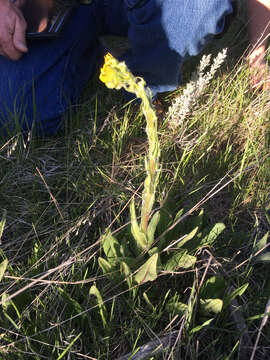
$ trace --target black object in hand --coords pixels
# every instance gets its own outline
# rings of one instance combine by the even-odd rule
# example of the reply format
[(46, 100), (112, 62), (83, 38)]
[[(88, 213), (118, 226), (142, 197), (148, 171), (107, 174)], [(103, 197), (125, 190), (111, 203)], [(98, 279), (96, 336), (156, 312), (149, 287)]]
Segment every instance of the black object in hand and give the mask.
[(65, 24), (68, 19), (72, 13), (77, 4), (77, 0), (27, 0), (22, 8), (22, 9), (27, 25), (26, 37), (29, 39), (44, 39), (53, 38), (59, 35)]

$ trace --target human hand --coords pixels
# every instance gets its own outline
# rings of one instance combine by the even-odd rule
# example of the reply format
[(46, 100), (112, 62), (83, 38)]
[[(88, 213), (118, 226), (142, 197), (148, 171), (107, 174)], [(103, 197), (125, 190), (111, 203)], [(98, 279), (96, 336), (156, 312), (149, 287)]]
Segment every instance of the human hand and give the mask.
[(4, 56), (12, 60), (18, 60), (22, 55), (28, 51), (25, 35), (27, 25), (20, 8), (23, 4), (23, 0), (18, 0), (13, 3), (9, 0), (0, 0), (0, 55)]
[(253, 90), (257, 91), (266, 90), (270, 90), (270, 70), (268, 64), (265, 62), (267, 61), (263, 61), (259, 64), (258, 64), (250, 66), (250, 79), (251, 85)]
[(264, 47), (259, 47), (251, 51), (247, 59), (247, 61), (249, 68), (250, 79), (251, 85), (253, 90), (259, 90), (259, 91), (268, 89), (269, 91), (270, 89), (270, 69), (265, 59), (265, 51)]

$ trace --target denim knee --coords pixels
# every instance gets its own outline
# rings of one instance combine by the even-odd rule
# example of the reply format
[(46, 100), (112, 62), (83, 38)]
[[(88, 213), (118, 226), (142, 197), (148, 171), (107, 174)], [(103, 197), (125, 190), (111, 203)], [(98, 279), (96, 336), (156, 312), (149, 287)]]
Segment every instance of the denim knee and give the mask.
[(40, 135), (50, 135), (56, 133), (62, 122), (63, 115), (71, 105), (78, 101), (79, 96), (85, 84), (94, 71), (99, 50), (97, 37), (98, 37), (95, 8), (81, 6), (75, 13), (66, 27), (64, 32), (57, 40), (33, 41), (28, 44), (29, 52), (16, 62), (11, 61), (0, 56), (0, 135), (15, 131), (17, 123), (20, 129), (26, 131), (34, 129)]
[[(24, 132), (33, 131), (40, 136), (47, 135), (51, 135), (57, 132), (60, 127), (63, 113), (67, 106), (63, 101), (61, 94), (61, 79), (64, 74), (64, 64), (60, 62), (54, 65), (53, 70), (51, 69), (44, 71), (38, 77), (34, 72), (31, 79), (28, 73), (27, 79), (22, 77), (18, 78), (12, 77), (11, 72), (7, 71), (5, 83), (2, 83), (0, 101), (1, 105), (0, 112), (0, 128), (1, 135), (11, 134), (18, 130)], [(1, 59), (0, 63), (0, 67), (7, 69), (6, 62)], [(9, 71), (13, 66), (19, 64), (12, 64), (8, 67)]]
[(128, 34), (131, 45), (131, 49), (122, 57), (134, 74), (144, 77), (154, 96), (157, 92), (171, 91), (178, 87), (180, 83), (180, 68), (185, 58), (189, 55), (197, 55), (202, 49), (205, 44), (215, 35), (223, 31), (225, 16), (231, 12), (232, 8), (230, 0), (210, 0), (206, 1), (198, 0), (125, 0), (127, 6), (129, 26)]

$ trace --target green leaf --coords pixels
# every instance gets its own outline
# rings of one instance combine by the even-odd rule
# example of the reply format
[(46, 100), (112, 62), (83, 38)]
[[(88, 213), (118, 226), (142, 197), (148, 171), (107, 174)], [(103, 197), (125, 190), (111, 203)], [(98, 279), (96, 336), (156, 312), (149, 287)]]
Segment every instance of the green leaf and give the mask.
[(92, 285), (89, 291), (89, 295), (94, 295), (97, 299), (98, 303), (103, 305), (104, 303), (101, 295), (100, 292), (96, 286), (97, 285)]
[(120, 264), (120, 272), (124, 277), (125, 281), (126, 280), (129, 287), (130, 289), (132, 286), (132, 280), (131, 271), (129, 267), (126, 263), (122, 261)]
[(213, 320), (213, 318), (210, 319), (206, 321), (201, 325), (197, 326), (194, 328), (190, 330), (189, 334), (193, 334), (200, 331), (203, 328), (209, 325)]
[(155, 254), (158, 253), (159, 253), (159, 251), (158, 247), (154, 247), (150, 249), (149, 249), (148, 253), (150, 257)]
[(102, 298), (102, 297), (96, 285), (92, 285), (89, 291), (89, 295), (92, 295), (96, 297), (100, 312), (101, 320), (102, 318), (103, 327), (105, 328), (107, 325), (107, 310)]
[(146, 292), (144, 292), (143, 295), (143, 297), (149, 307), (152, 311), (155, 311), (155, 307), (151, 302)]
[(4, 274), (6, 270), (8, 264), (8, 260), (6, 258), (5, 260), (1, 262), (0, 267), (0, 281), (2, 281)]
[(129, 239), (126, 237), (122, 237), (121, 239), (120, 252), (123, 258), (124, 257), (130, 257), (132, 256), (132, 252), (131, 254), (129, 247), (130, 245), (129, 243)]
[(182, 247), (182, 246), (190, 240), (192, 240), (197, 233), (199, 229), (199, 227), (197, 227), (193, 229), (190, 233), (185, 236), (183, 240), (180, 241), (177, 245), (178, 248)]
[(1, 240), (3, 233), (6, 221), (6, 213), (7, 213), (5, 209), (2, 217), (2, 220), (0, 222), (0, 243), (1, 241)]
[(160, 213), (159, 211), (155, 213), (152, 218), (148, 225), (147, 232), (147, 237), (148, 247), (150, 247), (154, 241), (154, 237), (157, 226), (160, 220)]
[(201, 209), (199, 214), (198, 214), (194, 220), (194, 226), (198, 226), (199, 227), (203, 225), (204, 213), (204, 209)]
[(8, 296), (6, 292), (4, 292), (1, 297), (1, 301), (4, 312), (5, 311), (7, 310), (11, 303), (11, 300), (7, 301)]
[(268, 232), (261, 238), (263, 239), (261, 239), (255, 244), (253, 252), (254, 254), (259, 251), (266, 247), (269, 234)]
[(166, 306), (166, 311), (172, 314), (177, 314), (181, 316), (184, 315), (188, 307), (187, 305), (181, 302), (177, 301), (170, 301)]
[(226, 226), (222, 223), (219, 223), (215, 224), (209, 233), (209, 234), (202, 238), (201, 245), (212, 245), (216, 240), (219, 235), (224, 231), (225, 227)]
[(120, 264), (120, 271), (125, 277), (129, 277), (131, 275), (131, 271), (128, 265), (123, 261)]
[(220, 299), (214, 298), (216, 299), (200, 299), (200, 305), (201, 309), (206, 315), (211, 314), (217, 314), (221, 312), (222, 310), (223, 305), (223, 301)]
[(82, 332), (80, 333), (71, 341), (63, 352), (58, 356), (57, 360), (58, 360), (62, 359), (65, 355), (71, 348), (73, 345), (79, 338), (82, 334)]
[(270, 206), (265, 213), (265, 216), (268, 222), (268, 225), (270, 225)]
[(136, 269), (138, 264), (138, 260), (136, 258), (132, 257), (124, 257), (119, 260), (121, 260), (120, 263), (123, 262), (125, 262), (130, 268), (135, 269)]
[(267, 247), (267, 243), (269, 236), (269, 232), (267, 232), (255, 245), (252, 253), (253, 253), (254, 256), (257, 252), (261, 251), (261, 253), (260, 253), (252, 259), (252, 261), (254, 264), (259, 263), (269, 263), (270, 261), (270, 252), (265, 252), (263, 249)]
[(195, 229), (196, 228), (201, 229), (203, 225), (204, 215), (204, 211), (202, 208), (198, 215), (195, 215), (195, 214), (186, 218), (186, 219), (182, 225), (183, 229), (183, 234), (188, 233), (189, 233)]
[(270, 252), (265, 252), (267, 253), (260, 254), (253, 259), (253, 263), (270, 263)]
[(170, 212), (164, 207), (162, 207), (159, 212), (160, 214), (160, 220), (157, 228), (159, 233), (163, 233), (164, 231), (168, 229), (168, 228), (172, 223), (173, 218)]
[(183, 216), (184, 210), (183, 208), (179, 210), (176, 215), (174, 219), (174, 222), (178, 220), (180, 217), (181, 219), (182, 214)]
[(152, 255), (146, 262), (146, 263), (141, 266), (136, 274), (134, 278), (137, 283), (140, 284), (150, 281), (154, 281), (157, 277), (157, 263), (159, 255), (157, 252), (156, 254)]
[(213, 276), (206, 280), (202, 286), (200, 292), (200, 297), (203, 299), (211, 298), (212, 299), (219, 298), (223, 298), (224, 294), (225, 286), (225, 281), (223, 277), (219, 276)]
[(101, 257), (99, 257), (98, 260), (99, 265), (101, 268), (103, 272), (103, 274), (107, 274), (112, 272), (113, 271), (113, 267), (112, 266), (108, 261)]
[(14, 327), (18, 331), (20, 330), (20, 326), (18, 325), (17, 325), (16, 321), (14, 321), (10, 315), (4, 310), (3, 312), (5, 317), (7, 318)]
[(111, 232), (108, 233), (108, 234), (104, 236), (102, 243), (102, 246), (108, 262), (112, 265), (115, 265), (117, 261), (121, 256), (120, 245), (116, 238), (112, 236)]
[(130, 206), (131, 226), (131, 232), (133, 236), (136, 243), (137, 251), (137, 252), (139, 255), (141, 251), (147, 249), (147, 238), (145, 234), (141, 231), (138, 224), (136, 215), (134, 199), (132, 199)]
[(246, 283), (245, 284), (241, 286), (237, 289), (231, 293), (230, 298), (233, 299), (237, 296), (242, 296), (248, 287), (249, 285), (250, 284)]
[(177, 253), (172, 256), (171, 257), (167, 262), (165, 265), (164, 270), (169, 271), (175, 271), (180, 268), (187, 269), (193, 267), (197, 260), (195, 256), (192, 256), (188, 254), (187, 255), (187, 251), (178, 251)]
[(245, 284), (241, 286), (237, 289), (235, 290), (225, 298), (224, 303), (224, 307), (225, 307), (230, 304), (232, 300), (238, 296), (242, 296), (248, 287), (249, 285), (250, 284), (246, 283)]
[[(70, 316), (74, 311), (77, 315), (78, 314), (82, 312), (82, 308), (80, 304), (74, 299), (64, 290), (62, 288), (58, 287), (57, 289), (60, 294), (64, 300), (65, 300), (68, 305), (70, 313)], [(84, 317), (87, 315), (83, 314), (83, 318)]]
[(191, 292), (187, 306), (187, 310), (185, 315), (186, 319), (186, 328), (189, 329), (192, 323), (194, 308), (197, 300), (196, 291), (196, 281), (198, 281), (194, 278), (193, 284), (192, 287)]

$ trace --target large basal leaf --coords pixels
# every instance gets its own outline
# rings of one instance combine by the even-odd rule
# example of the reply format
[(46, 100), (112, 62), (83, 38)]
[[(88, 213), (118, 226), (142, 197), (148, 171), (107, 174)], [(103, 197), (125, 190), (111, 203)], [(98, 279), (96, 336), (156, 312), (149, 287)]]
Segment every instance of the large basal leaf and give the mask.
[(179, 243), (178, 241), (177, 247), (180, 248), (189, 241), (193, 239), (198, 232), (199, 228), (200, 227), (197, 227), (193, 229), (189, 234), (185, 235), (185, 236)]
[(223, 305), (223, 301), (220, 299), (214, 298), (216, 299), (200, 299), (200, 307), (204, 314), (208, 315), (219, 314), (222, 310)]
[(188, 254), (187, 251), (179, 250), (176, 254), (172, 255), (165, 265), (164, 270), (169, 271), (175, 271), (179, 269), (179, 268), (186, 269), (193, 267), (196, 262), (196, 257)]
[(99, 265), (101, 268), (104, 274), (107, 274), (112, 272), (113, 268), (112, 266), (108, 261), (101, 257), (99, 257), (98, 260)]
[(136, 244), (137, 250), (138, 256), (139, 254), (139, 252), (146, 249), (147, 247), (147, 238), (145, 234), (141, 231), (137, 221), (134, 199), (131, 202), (130, 206), (131, 226), (131, 232), (134, 238)]
[(92, 295), (96, 297), (100, 312), (101, 320), (102, 318), (103, 327), (105, 328), (107, 325), (107, 311), (106, 307), (104, 303), (101, 295), (100, 292), (96, 286), (97, 285), (92, 285), (89, 291), (89, 295)]
[(129, 267), (126, 263), (122, 261), (120, 264), (120, 272), (124, 278), (127, 282), (128, 286), (131, 287), (132, 285), (132, 280), (131, 271)]
[(246, 283), (245, 284), (241, 286), (232, 292), (230, 293), (232, 294), (227, 295), (225, 299), (224, 300), (224, 307), (228, 306), (231, 302), (232, 300), (238, 296), (242, 296), (250, 284)]
[(226, 226), (222, 223), (219, 223), (215, 224), (209, 233), (209, 234), (204, 237), (201, 242), (201, 245), (212, 245), (216, 240), (219, 235), (224, 231), (225, 227)]
[(211, 277), (205, 281), (201, 288), (200, 293), (200, 297), (203, 299), (211, 298), (212, 299), (219, 298), (223, 298), (225, 289), (225, 281), (223, 277), (219, 276), (213, 276)]
[(157, 228), (158, 228), (159, 233), (162, 233), (169, 228), (169, 227), (172, 223), (173, 218), (169, 210), (164, 207), (162, 207), (159, 212), (160, 214), (160, 218), (159, 223)]
[(96, 286), (97, 285), (92, 285), (89, 291), (89, 295), (94, 295), (97, 299), (98, 304), (105, 306), (101, 295), (100, 292)]
[(149, 248), (152, 244), (154, 240), (154, 237), (156, 229), (160, 219), (160, 213), (159, 211), (155, 213), (152, 218), (148, 225), (147, 232), (147, 238), (148, 246)]
[(6, 270), (8, 264), (8, 260), (6, 258), (2, 263), (1, 261), (0, 268), (0, 281), (2, 281), (4, 274)]
[(159, 254), (157, 253), (153, 255), (146, 261), (146, 263), (141, 266), (135, 276), (135, 281), (139, 284), (141, 284), (150, 281), (154, 281), (157, 277), (157, 265)]
[(131, 269), (136, 269), (138, 264), (137, 265), (138, 261), (136, 258), (132, 257), (124, 257), (119, 259), (121, 264), (121, 262), (125, 262)]
[(177, 314), (181, 316), (184, 315), (188, 307), (187, 305), (181, 302), (177, 301), (170, 301), (166, 306), (166, 311), (172, 314)]
[(257, 252), (261, 251), (259, 254), (252, 259), (254, 264), (259, 263), (269, 263), (270, 261), (270, 252), (265, 252), (264, 248), (265, 249), (267, 249), (267, 243), (269, 235), (269, 232), (267, 232), (256, 244), (254, 247), (253, 252), (254, 256)]
[(118, 258), (122, 256), (120, 249), (120, 245), (116, 238), (112, 236), (112, 235), (110, 232), (106, 235), (105, 235), (102, 241), (102, 244), (103, 250), (106, 256), (107, 261), (114, 266), (118, 259)]

